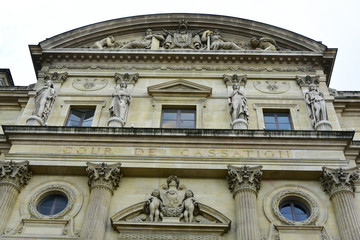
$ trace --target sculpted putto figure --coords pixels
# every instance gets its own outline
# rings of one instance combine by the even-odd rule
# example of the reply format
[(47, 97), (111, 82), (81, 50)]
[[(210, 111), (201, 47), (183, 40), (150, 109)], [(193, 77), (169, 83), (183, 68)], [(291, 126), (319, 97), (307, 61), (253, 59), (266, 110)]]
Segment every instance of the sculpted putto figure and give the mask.
[(180, 218), (184, 216), (185, 222), (190, 223), (193, 221), (194, 214), (196, 213), (196, 210), (198, 210), (198, 201), (194, 198), (194, 194), (191, 190), (187, 190), (185, 194), (185, 197), (182, 203), (183, 206), (185, 210)]
[(231, 107), (230, 113), (232, 118), (232, 122), (238, 119), (243, 119), (247, 121), (248, 121), (249, 116), (247, 104), (247, 99), (244, 94), (240, 89), (240, 87), (239, 83), (234, 83), (233, 86), (233, 90), (228, 99), (229, 100), (229, 104)]
[(307, 104), (308, 108), (309, 116), (312, 122), (313, 126), (320, 121), (325, 120), (327, 121), (328, 119), (326, 104), (322, 93), (319, 90), (315, 84), (310, 84), (309, 86), (309, 90), (305, 95), (305, 101)]
[(131, 101), (131, 97), (130, 93), (127, 88), (127, 83), (125, 82), (121, 82), (120, 85), (115, 86), (115, 91), (112, 95), (112, 100), (109, 108), (110, 118), (112, 117), (116, 117), (123, 121), (124, 122), (126, 121), (126, 117), (128, 112)]
[(210, 49), (213, 50), (218, 50), (222, 49), (227, 50), (240, 50), (244, 49), (240, 47), (234, 43), (225, 41), (222, 39), (220, 31), (216, 29), (217, 30), (212, 31), (208, 30), (204, 31), (203, 36), (202, 34), (201, 40), (204, 42), (206, 42), (209, 37), (210, 39), (210, 44), (208, 41), (208, 45), (210, 45)]
[(250, 46), (256, 50), (274, 51), (278, 50), (277, 49), (277, 45), (274, 39), (269, 38), (265, 37), (258, 38), (254, 37), (250, 40)]
[(151, 48), (152, 40), (153, 37), (159, 40), (159, 41), (163, 41), (164, 39), (165, 38), (161, 35), (157, 34), (153, 34), (151, 29), (147, 29), (145, 35), (145, 37), (141, 40), (134, 40), (127, 43), (122, 46), (123, 49), (149, 49)]
[(101, 40), (94, 43), (91, 47), (92, 48), (102, 49), (105, 48), (110, 48), (115, 46), (115, 38), (112, 36), (108, 36), (110, 37), (107, 37)]
[(47, 80), (44, 86), (42, 87), (38, 90), (37, 91), (35, 95), (35, 107), (32, 114), (39, 117), (45, 122), (50, 112), (55, 100), (55, 95), (56, 93), (53, 86), (53, 82), (51, 80)]
[(149, 213), (149, 218), (150, 222), (158, 222), (160, 215), (162, 218), (159, 208), (162, 203), (162, 201), (160, 197), (160, 192), (158, 189), (154, 189), (150, 197), (145, 204), (146, 211)]

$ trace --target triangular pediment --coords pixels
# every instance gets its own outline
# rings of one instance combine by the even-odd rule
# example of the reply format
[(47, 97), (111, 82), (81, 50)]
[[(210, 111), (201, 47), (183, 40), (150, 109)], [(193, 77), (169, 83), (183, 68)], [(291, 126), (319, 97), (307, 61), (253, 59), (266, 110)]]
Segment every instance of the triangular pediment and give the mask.
[(212, 93), (212, 88), (191, 82), (186, 80), (180, 79), (172, 81), (171, 81), (151, 86), (148, 87), (148, 93), (153, 96), (199, 96), (206, 97), (211, 95)]

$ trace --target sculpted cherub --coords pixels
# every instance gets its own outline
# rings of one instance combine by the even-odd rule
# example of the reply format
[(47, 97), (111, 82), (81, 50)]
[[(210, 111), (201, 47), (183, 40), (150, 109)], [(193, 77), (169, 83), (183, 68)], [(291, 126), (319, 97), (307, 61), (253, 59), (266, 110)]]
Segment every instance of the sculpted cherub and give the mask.
[(194, 194), (191, 190), (187, 190), (185, 194), (185, 197), (182, 203), (182, 204), (184, 208), (185, 209), (183, 213), (180, 217), (181, 218), (183, 217), (185, 220), (185, 222), (190, 223), (193, 221), (194, 214), (198, 214), (197, 213), (199, 210), (198, 201), (194, 198)]
[(150, 199), (149, 197), (144, 206), (146, 213), (150, 214), (149, 215), (149, 218), (150, 222), (157, 222), (162, 215), (159, 209), (160, 205), (162, 204), (162, 200), (160, 198), (160, 192), (158, 189), (154, 189), (152, 193)]

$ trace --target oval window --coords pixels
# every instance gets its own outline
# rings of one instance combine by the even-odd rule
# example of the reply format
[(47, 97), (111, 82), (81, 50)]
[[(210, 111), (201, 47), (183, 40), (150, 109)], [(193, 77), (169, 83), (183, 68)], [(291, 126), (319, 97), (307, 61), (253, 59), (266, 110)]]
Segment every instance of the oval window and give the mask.
[(295, 201), (286, 201), (279, 205), (279, 207), (280, 213), (286, 218), (292, 221), (303, 221), (305, 220), (310, 216), (310, 212), (308, 208), (303, 204), (299, 202)]
[(47, 196), (40, 201), (37, 207), (38, 212), (39, 212), (44, 215), (50, 216), (59, 213), (65, 209), (68, 203), (68, 200), (66, 196), (59, 194), (54, 194)]

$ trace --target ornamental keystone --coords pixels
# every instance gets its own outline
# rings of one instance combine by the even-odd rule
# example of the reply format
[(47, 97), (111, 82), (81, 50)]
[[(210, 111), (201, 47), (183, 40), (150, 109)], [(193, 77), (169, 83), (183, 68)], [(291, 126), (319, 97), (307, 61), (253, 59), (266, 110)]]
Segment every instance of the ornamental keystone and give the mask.
[(104, 163), (106, 162), (99, 163), (95, 163), (87, 162), (87, 166), (88, 166), (86, 170), (88, 174), (89, 178), (88, 185), (90, 186), (90, 190), (93, 190), (95, 188), (103, 188), (108, 189), (113, 195), (113, 191), (116, 190), (119, 185), (121, 179), (121, 175), (120, 170), (121, 163), (110, 164)]
[(3, 185), (9, 185), (16, 189), (19, 193), (22, 187), (26, 185), (32, 176), (32, 172), (31, 171), (30, 172), (28, 167), (30, 162), (26, 161), (19, 162), (11, 161), (6, 161), (4, 162), (0, 161), (0, 186)]
[(257, 194), (260, 188), (260, 184), (262, 177), (262, 166), (250, 167), (249, 166), (237, 167), (230, 165), (228, 165), (228, 173), (227, 178), (229, 186), (230, 191), (235, 195), (238, 191), (245, 190), (249, 190), (254, 191), (256, 195)]
[(325, 167), (323, 167), (323, 171), (321, 176), (320, 179), (319, 179), (323, 187), (325, 192), (329, 194), (331, 198), (334, 194), (341, 192), (346, 191), (353, 193), (355, 192), (355, 182), (359, 177), (360, 173), (358, 168), (357, 167), (348, 169), (343, 169), (341, 168), (337, 169), (333, 169)]

